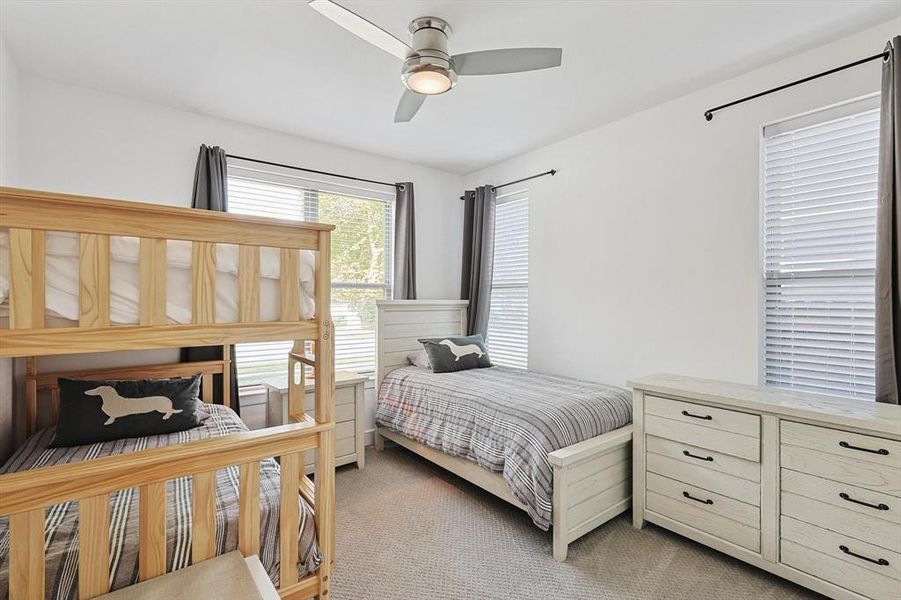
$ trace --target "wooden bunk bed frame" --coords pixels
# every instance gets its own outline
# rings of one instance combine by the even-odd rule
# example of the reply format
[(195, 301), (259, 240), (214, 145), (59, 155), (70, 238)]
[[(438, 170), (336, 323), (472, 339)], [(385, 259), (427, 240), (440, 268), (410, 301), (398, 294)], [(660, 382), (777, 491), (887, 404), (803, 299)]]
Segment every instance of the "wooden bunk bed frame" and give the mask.
[[(47, 507), (66, 501), (79, 501), (79, 598), (86, 599), (109, 592), (109, 494), (129, 487), (140, 487), (139, 580), (164, 574), (166, 567), (166, 481), (187, 475), (194, 477), (192, 561), (210, 559), (216, 554), (215, 470), (237, 465), (240, 473), (238, 543), (245, 557), (258, 553), (260, 536), (259, 461), (278, 456), (281, 466), (280, 554), (282, 566), (298, 564), (299, 493), (313, 506), (323, 563), (315, 573), (300, 578), (298, 568), (282, 568), (279, 592), (282, 598), (328, 598), (335, 543), (334, 370), (333, 328), (330, 311), (330, 225), (276, 220), (173, 207), (0, 187), (0, 227), (10, 228), (10, 328), (0, 330), (0, 357), (26, 357), (26, 428), (30, 434), (37, 426), (38, 390), (49, 390), (54, 419), (58, 409), (57, 374), (38, 374), (37, 356), (217, 345), (294, 339), (294, 349), (289, 355), (289, 425), (0, 476), (0, 516), (10, 517), (9, 598), (42, 599), (44, 595), (44, 512)], [(80, 320), (71, 327), (45, 328), (45, 233), (49, 231), (75, 232), (80, 236)], [(134, 326), (110, 324), (110, 236), (140, 237), (140, 322)], [(171, 239), (192, 241), (192, 324), (168, 324), (166, 317), (166, 241)], [(238, 323), (215, 322), (216, 244), (238, 244)], [(65, 374), (132, 378), (202, 373), (204, 400), (211, 401), (212, 377), (219, 372), (227, 379), (232, 364), (226, 351), (224, 360)], [(263, 323), (259, 316), (259, 247), (281, 248), (280, 311), (279, 321)], [(299, 252), (304, 249), (316, 251), (315, 292), (316, 318), (302, 321), (299, 312)], [(304, 387), (297, 373), (305, 363), (314, 366), (315, 420), (304, 414)], [(303, 473), (305, 451), (316, 451), (315, 484)], [(313, 341), (313, 356), (306, 356), (304, 341)]]
[[(560, 562), (565, 561), (570, 543), (630, 508), (632, 495), (631, 477), (632, 425), (628, 424), (612, 431), (549, 453), (548, 457), (553, 469), (552, 547), (554, 559)], [(422, 348), (417, 338), (466, 335), (468, 300), (379, 300), (378, 306), (377, 343), (377, 379), (379, 387), (386, 375), (395, 369), (408, 366), (407, 355)], [(471, 461), (441, 452), (385, 427), (377, 426), (375, 434), (375, 448), (382, 451), (386, 438), (523, 510), (527, 509), (511, 492), (501, 473), (490, 471)]]

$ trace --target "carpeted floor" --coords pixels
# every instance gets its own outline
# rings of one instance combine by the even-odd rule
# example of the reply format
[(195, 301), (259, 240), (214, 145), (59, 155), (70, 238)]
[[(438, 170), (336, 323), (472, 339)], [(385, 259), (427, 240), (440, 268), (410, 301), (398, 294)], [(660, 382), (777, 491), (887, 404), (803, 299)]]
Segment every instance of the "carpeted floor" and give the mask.
[(460, 600), (473, 598), (498, 600), (561, 599), (683, 599), (699, 600), (811, 598), (819, 597), (793, 584), (650, 524), (642, 532), (631, 528), (628, 512), (572, 543), (566, 563), (556, 563), (551, 556), (551, 535), (535, 528), (526, 514), (405, 450), (394, 447), (380, 453), (368, 449), (364, 471), (351, 466), (339, 469), (337, 477), (337, 561), (333, 579), (333, 600)]

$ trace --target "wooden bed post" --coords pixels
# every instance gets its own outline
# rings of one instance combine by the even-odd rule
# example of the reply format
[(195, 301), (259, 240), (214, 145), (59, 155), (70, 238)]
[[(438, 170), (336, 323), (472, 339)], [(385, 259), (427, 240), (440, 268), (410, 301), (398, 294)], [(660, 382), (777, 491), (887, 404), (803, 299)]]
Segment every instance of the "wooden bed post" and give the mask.
[(320, 336), (315, 343), (315, 418), (318, 423), (333, 425), (320, 432), (320, 443), (315, 462), (315, 478), (316, 520), (323, 560), (318, 572), (320, 581), (320, 599), (327, 600), (329, 596), (330, 578), (335, 546), (335, 459), (334, 418), (334, 335), (331, 315), (330, 231), (320, 231), (319, 236), (319, 249), (316, 262), (315, 301)]

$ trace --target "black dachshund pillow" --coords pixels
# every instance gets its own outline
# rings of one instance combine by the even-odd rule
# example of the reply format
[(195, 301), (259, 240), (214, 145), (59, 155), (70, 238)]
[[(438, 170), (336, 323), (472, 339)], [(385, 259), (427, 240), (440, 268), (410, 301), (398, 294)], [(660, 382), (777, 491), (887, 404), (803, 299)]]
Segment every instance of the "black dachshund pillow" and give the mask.
[(189, 378), (134, 380), (89, 380), (59, 379), (60, 413), (55, 437), (50, 447), (73, 446), (125, 438), (178, 432), (199, 426), (208, 416), (199, 398), (201, 378), (199, 374)]

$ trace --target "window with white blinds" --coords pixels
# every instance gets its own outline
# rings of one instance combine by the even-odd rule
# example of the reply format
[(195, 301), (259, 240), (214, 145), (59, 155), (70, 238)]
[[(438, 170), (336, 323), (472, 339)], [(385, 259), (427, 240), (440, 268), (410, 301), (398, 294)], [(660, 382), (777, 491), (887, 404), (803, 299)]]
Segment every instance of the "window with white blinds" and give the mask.
[(867, 98), (764, 127), (763, 160), (764, 213), (763, 218), (763, 250), (765, 333), (763, 355), (765, 384), (866, 400), (874, 400), (874, 282), (879, 118), (878, 99)]
[(528, 276), (529, 242), (529, 203), (526, 191), (518, 191), (498, 197), (495, 214), (494, 251), (489, 320), (486, 343), (493, 363), (500, 365), (525, 369), (528, 365)]
[[(297, 172), (266, 167), (262, 169), (245, 162), (230, 160), (228, 170), (229, 212), (294, 220), (319, 221), (337, 225), (331, 237), (332, 315), (335, 326), (335, 368), (372, 375), (375, 361), (376, 300), (392, 297), (392, 277), (394, 210), (395, 195), (390, 188), (373, 189), (326, 178), (298, 176)], [(237, 375), (241, 386), (258, 384), (264, 381), (281, 387), (287, 384), (287, 355), (292, 342), (239, 344), (236, 348)]]

